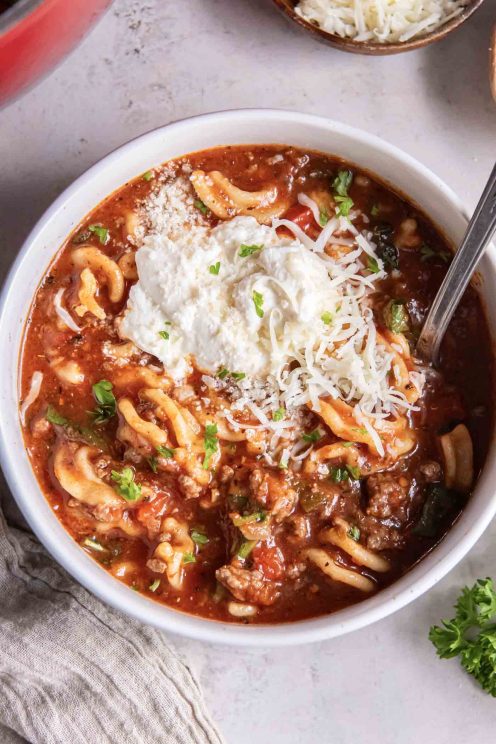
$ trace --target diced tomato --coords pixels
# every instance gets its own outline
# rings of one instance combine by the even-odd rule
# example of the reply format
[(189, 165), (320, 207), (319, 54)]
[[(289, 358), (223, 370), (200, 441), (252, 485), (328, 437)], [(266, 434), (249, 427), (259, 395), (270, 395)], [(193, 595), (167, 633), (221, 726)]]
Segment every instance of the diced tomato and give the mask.
[[(319, 226), (316, 222), (312, 212), (310, 208), (301, 204), (297, 204), (290, 207), (282, 217), (293, 222), (308, 235), (312, 237), (316, 237), (320, 230)], [(276, 231), (281, 236), (293, 236), (289, 229), (283, 226), (279, 226)]]
[(160, 527), (160, 519), (164, 514), (168, 506), (168, 494), (164, 494), (158, 496), (154, 499), (139, 506), (136, 511), (136, 519), (142, 524), (151, 532), (157, 531)]
[(254, 567), (262, 572), (266, 578), (274, 580), (282, 579), (284, 574), (284, 558), (280, 549), (275, 546), (269, 546), (265, 544), (261, 544), (253, 549), (252, 556)]

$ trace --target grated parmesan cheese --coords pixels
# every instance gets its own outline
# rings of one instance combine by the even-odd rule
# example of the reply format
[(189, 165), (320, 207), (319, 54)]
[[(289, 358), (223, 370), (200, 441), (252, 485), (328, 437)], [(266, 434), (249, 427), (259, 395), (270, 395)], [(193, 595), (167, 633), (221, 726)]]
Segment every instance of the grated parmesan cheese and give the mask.
[(357, 41), (370, 41), (382, 43), (404, 42), (433, 31), (461, 13), (471, 0), (300, 0), (295, 10), (303, 19), (317, 25), (325, 31), (343, 37), (352, 38)]

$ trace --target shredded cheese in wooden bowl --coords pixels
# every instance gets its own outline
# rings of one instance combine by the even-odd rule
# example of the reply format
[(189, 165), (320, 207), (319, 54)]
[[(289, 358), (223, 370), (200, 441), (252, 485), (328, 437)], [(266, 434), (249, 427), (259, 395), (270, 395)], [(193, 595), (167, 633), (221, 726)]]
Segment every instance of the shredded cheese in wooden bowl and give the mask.
[(391, 43), (403, 43), (434, 31), (461, 14), (464, 9), (470, 5), (470, 0), (300, 0), (295, 9), (296, 13), (305, 20), (314, 24), (324, 31), (345, 38), (351, 38), (358, 42)]

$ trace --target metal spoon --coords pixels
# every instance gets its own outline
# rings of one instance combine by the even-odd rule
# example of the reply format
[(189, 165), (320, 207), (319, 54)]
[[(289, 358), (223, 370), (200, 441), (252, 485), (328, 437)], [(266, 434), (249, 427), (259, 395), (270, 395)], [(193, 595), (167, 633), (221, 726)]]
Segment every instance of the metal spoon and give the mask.
[(496, 166), (495, 166), (469, 224), (463, 240), (454, 256), (448, 271), (436, 295), (423, 326), (417, 345), (417, 354), (436, 366), (438, 361), (440, 344), (455, 310), (471, 278), (477, 264), (493, 235), (496, 229)]

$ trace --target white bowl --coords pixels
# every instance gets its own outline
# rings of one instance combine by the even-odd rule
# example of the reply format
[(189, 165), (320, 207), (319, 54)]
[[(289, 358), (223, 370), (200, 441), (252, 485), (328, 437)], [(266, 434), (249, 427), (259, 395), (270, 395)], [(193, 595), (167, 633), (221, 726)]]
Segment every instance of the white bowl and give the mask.
[[(467, 553), (488, 525), (495, 512), (496, 461), (493, 443), (483, 472), (472, 497), (459, 520), (440, 545), (419, 564), (389, 588), (358, 604), (328, 616), (273, 626), (249, 626), (220, 623), (178, 612), (138, 594), (111, 576), (83, 551), (62, 527), (42, 494), (32, 471), (24, 446), (18, 414), (18, 364), (24, 325), (34, 293), (53, 256), (67, 236), (100, 201), (129, 180), (169, 159), (214, 146), (234, 144), (279, 143), (318, 150), (339, 156), (375, 173), (406, 194), (424, 210), (455, 244), (459, 243), (467, 224), (466, 212), (455, 194), (430, 171), (410, 157), (383, 141), (362, 131), (318, 117), (291, 112), (271, 110), (238, 110), (205, 115), (174, 123), (146, 134), (120, 148), (92, 167), (61, 195), (40, 220), (26, 241), (4, 286), (0, 306), (0, 349), (4, 360), (0, 384), (0, 459), (8, 482), (18, 504), (34, 532), (58, 562), (80, 582), (102, 600), (123, 612), (163, 630), (202, 640), (241, 645), (286, 645), (320, 640), (337, 636), (369, 624), (399, 609), (433, 586)], [(496, 298), (493, 289), (496, 275), (495, 257), (491, 248), (481, 262), (481, 289), (492, 329), (496, 329)]]

